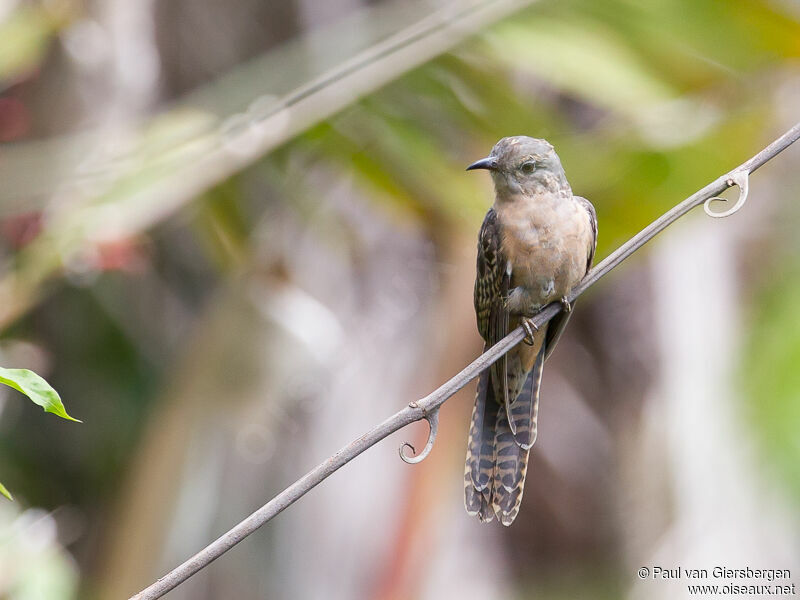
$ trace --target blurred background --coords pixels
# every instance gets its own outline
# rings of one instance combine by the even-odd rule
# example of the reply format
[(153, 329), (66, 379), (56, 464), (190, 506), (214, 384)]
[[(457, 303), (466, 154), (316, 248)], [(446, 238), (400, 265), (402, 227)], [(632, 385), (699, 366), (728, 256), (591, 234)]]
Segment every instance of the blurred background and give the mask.
[[(0, 599), (125, 599), (191, 555), (343, 445), (456, 373), (481, 351), (472, 306), (476, 235), (493, 195), (488, 176), (463, 172), (506, 134), (545, 137), (556, 146), (575, 192), (593, 200), (599, 216), (598, 260), (674, 204), (749, 157), (800, 119), (800, 6), (792, 0), (535, 0), (138, 0), (0, 0), (0, 365), (33, 368), (51, 382), (80, 424), (59, 420), (5, 388), (0, 399), (0, 480), (16, 495), (13, 503), (0, 498)], [(688, 582), (639, 580), (639, 566), (792, 568), (792, 582), (800, 582), (800, 208), (800, 147), (792, 147), (753, 175), (748, 205), (730, 219), (710, 220), (698, 209), (676, 224), (584, 295), (544, 375), (540, 425), (520, 517), (509, 529), (467, 518), (462, 501), (463, 464), (474, 383), (444, 405), (437, 445), (424, 463), (408, 467), (396, 455), (401, 442), (423, 443), (428, 427), (418, 423), (371, 450), (167, 597), (181, 599), (680, 598)]]

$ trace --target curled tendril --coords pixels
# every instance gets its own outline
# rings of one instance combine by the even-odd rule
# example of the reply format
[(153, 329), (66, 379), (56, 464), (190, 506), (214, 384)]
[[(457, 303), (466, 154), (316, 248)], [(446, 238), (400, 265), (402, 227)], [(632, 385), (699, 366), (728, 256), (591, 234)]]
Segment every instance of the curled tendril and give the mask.
[(408, 442), (403, 443), (399, 449), (400, 458), (405, 462), (409, 464), (417, 464), (426, 458), (430, 453), (434, 444), (438, 430), (439, 414), (439, 409), (437, 408), (429, 414), (425, 414), (425, 419), (428, 423), (430, 428), (428, 439), (424, 448), (420, 454), (416, 456), (406, 454), (405, 449), (410, 448), (412, 453), (416, 454), (415, 447)]
[(713, 201), (720, 201), (727, 202), (726, 198), (718, 197), (713, 197), (706, 200), (703, 206), (706, 214), (711, 217), (716, 218), (722, 218), (730, 216), (737, 212), (745, 203), (748, 195), (749, 183), (749, 171), (741, 170), (733, 173), (729, 178), (727, 182), (729, 186), (736, 185), (739, 189), (739, 196), (736, 202), (730, 209), (720, 212), (711, 211), (710, 206)]

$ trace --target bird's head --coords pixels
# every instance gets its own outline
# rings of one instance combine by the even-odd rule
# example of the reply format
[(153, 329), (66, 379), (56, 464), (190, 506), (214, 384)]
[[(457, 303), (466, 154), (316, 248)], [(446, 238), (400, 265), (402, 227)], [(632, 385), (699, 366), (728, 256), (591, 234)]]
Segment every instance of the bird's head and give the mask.
[(470, 165), (466, 170), (486, 169), (491, 172), (497, 194), (500, 199), (521, 194), (530, 196), (543, 193), (556, 193), (569, 190), (569, 185), (559, 158), (551, 144), (545, 140), (522, 136), (504, 137), (495, 145), (489, 156)]

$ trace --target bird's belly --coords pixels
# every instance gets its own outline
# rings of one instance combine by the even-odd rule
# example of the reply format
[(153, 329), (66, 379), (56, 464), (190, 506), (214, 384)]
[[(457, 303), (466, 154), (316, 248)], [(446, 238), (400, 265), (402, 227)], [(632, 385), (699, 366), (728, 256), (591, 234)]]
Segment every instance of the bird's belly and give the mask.
[(588, 218), (576, 218), (584, 215), (563, 214), (566, 210), (560, 210), (546, 218), (539, 215), (517, 220), (511, 227), (506, 226), (503, 242), (503, 249), (511, 267), (510, 292), (507, 306), (512, 313), (531, 314), (550, 302), (557, 300), (568, 294), (572, 289), (585, 276), (591, 228)]

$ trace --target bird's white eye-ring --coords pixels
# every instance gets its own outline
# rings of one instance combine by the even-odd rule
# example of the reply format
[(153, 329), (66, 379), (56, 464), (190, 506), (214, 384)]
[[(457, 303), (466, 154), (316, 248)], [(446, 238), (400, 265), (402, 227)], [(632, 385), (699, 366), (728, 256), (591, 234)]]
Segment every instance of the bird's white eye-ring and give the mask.
[(519, 168), (522, 173), (528, 175), (534, 172), (537, 163), (533, 160), (529, 160), (522, 163)]

